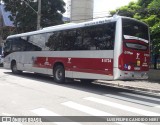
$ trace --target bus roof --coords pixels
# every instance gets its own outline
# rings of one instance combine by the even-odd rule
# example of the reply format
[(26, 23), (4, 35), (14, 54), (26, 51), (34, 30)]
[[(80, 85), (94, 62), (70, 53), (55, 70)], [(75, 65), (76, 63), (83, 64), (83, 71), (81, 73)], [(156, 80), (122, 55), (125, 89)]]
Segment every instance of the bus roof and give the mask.
[(68, 23), (64, 24), (58, 25), (47, 27), (43, 28), (43, 30), (53, 28), (62, 27), (72, 25), (77, 24), (75, 23)]
[[(29, 32), (19, 34), (8, 36), (7, 39), (19, 37), (23, 37), (33, 35), (45, 33), (50, 32), (64, 30), (70, 29), (83, 27), (88, 26), (100, 24), (111, 22), (117, 21), (119, 18), (127, 18), (129, 17), (124, 17), (116, 15), (117, 16), (102, 18), (100, 19), (96, 19), (92, 21), (89, 21), (81, 23), (71, 23), (65, 24), (54, 26), (44, 28), (41, 30), (40, 30)], [(131, 19), (133, 18), (128, 18)]]

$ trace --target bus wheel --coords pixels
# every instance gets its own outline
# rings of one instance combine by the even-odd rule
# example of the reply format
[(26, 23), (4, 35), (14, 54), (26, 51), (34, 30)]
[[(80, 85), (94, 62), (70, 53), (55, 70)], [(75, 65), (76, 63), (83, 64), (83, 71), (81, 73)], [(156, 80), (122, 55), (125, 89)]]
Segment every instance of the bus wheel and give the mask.
[(11, 65), (11, 69), (13, 74), (23, 73), (21, 72), (23, 71), (17, 70), (17, 67), (16, 62), (12, 62)]
[(57, 65), (53, 70), (53, 74), (55, 82), (60, 83), (66, 82), (65, 81), (65, 70), (63, 66), (61, 65)]

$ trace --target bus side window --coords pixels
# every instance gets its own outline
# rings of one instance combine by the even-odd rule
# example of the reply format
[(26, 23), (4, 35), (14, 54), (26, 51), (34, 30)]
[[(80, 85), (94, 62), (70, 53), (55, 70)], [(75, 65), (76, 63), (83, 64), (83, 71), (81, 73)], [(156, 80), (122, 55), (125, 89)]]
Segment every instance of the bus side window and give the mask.
[(69, 30), (63, 31), (63, 50), (72, 50), (73, 49), (76, 38), (76, 30), (72, 29), (73, 30)]
[(19, 42), (20, 40), (21, 50), (22, 51), (26, 51), (27, 49), (27, 36), (23, 37), (20, 37)]
[(46, 47), (48, 47), (50, 51), (54, 51), (54, 33), (47, 33), (46, 36), (46, 44), (45, 42)]
[(102, 50), (113, 50), (114, 48), (115, 31), (115, 22), (113, 25), (113, 21), (112, 23), (104, 24), (97, 26), (96, 30), (96, 34), (94, 36), (96, 37), (94, 37), (96, 48)]
[(11, 45), (12, 39), (7, 39), (4, 45), (4, 52), (3, 53), (5, 58), (8, 54), (12, 53), (11, 52)]
[(19, 37), (18, 38), (14, 38), (12, 44), (12, 50), (13, 52), (20, 51), (24, 51), (25, 49), (25, 43), (23, 39)]
[(56, 40), (54, 42), (54, 50), (56, 51), (60, 51), (61, 50), (62, 52), (63, 48), (63, 36), (62, 31), (59, 31), (55, 33), (56, 37)]
[(91, 27), (87, 27), (86, 29), (85, 27), (83, 34), (84, 32), (83, 39), (83, 46), (85, 50), (89, 50), (90, 47), (92, 43), (91, 32)]
[(34, 36), (35, 38), (34, 34), (33, 36), (29, 36), (28, 39), (26, 47), (27, 48), (26, 51), (41, 51), (42, 49), (42, 48), (38, 46), (36, 42), (33, 40), (35, 40)]
[(84, 30), (80, 29), (77, 29), (76, 32), (76, 37), (73, 49), (76, 50), (83, 50), (84, 49), (82, 43), (83, 45), (83, 32), (82, 31)]
[(56, 51), (63, 50), (63, 35), (61, 31), (59, 31), (52, 33), (48, 33), (47, 36), (45, 45), (50, 48), (48, 49), (51, 51)]
[(100, 25), (96, 26), (91, 26), (84, 28), (83, 43), (85, 50), (98, 50), (99, 49), (99, 45), (98, 47), (97, 40), (99, 43), (100, 38), (102, 38), (102, 34), (101, 30)]
[(42, 33), (40, 34), (36, 34), (31, 37), (33, 37), (32, 41), (32, 45), (33, 44), (35, 49), (33, 50), (36, 51), (46, 50), (45, 41), (46, 43), (46, 33)]
[(11, 40), (6, 40), (6, 43), (4, 45), (4, 51), (6, 52), (10, 52), (11, 50), (11, 44), (12, 40), (10, 39)]

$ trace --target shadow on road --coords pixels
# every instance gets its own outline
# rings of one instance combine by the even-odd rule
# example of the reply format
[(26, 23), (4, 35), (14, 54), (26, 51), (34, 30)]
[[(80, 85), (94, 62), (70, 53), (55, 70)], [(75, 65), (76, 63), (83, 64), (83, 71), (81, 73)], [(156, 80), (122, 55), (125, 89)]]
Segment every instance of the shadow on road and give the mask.
[(105, 94), (109, 92), (115, 91), (116, 93), (117, 89), (117, 88), (112, 87), (99, 84), (91, 83), (82, 83), (78, 80), (75, 80), (70, 82), (66, 82), (61, 84), (57, 83), (54, 82), (54, 78), (51, 76), (40, 74), (27, 72), (19, 74), (16, 74), (16, 75), (11, 72), (4, 72), (4, 74), (12, 75), (15, 76), (27, 79), (29, 79), (37, 81), (43, 82), (47, 84), (52, 84), (61, 86), (66, 87), (77, 89), (85, 91), (87, 91), (95, 93), (95, 92), (99, 94)]
[[(158, 98), (158, 97), (153, 95), (149, 95), (145, 93), (141, 93), (130, 90), (128, 90), (121, 88), (116, 88), (111, 86), (107, 86), (104, 84), (102, 84), (95, 82), (88, 84), (90, 83), (81, 83), (80, 81), (76, 80), (72, 82), (68, 82), (61, 84), (56, 83), (55, 84), (54, 79), (53, 77), (39, 74), (31, 73), (26, 72), (21, 74), (15, 75), (11, 73), (13, 72), (4, 72), (4, 74), (12, 75), (15, 76), (27, 79), (29, 79), (37, 81), (44, 82), (45, 84), (49, 84), (58, 85), (64, 87), (70, 88), (78, 90), (92, 93), (102, 95), (112, 94), (115, 95), (119, 95), (121, 96), (120, 92), (123, 92), (134, 93), (148, 96)], [(144, 99), (136, 97), (135, 99), (138, 100), (149, 102), (151, 101)], [(159, 104), (160, 102), (154, 101), (152, 101), (152, 103)], [(134, 100), (134, 97), (130, 96), (125, 96), (128, 98), (133, 98)], [(136, 103), (137, 105), (137, 102), (133, 102), (131, 103)], [(118, 100), (122, 100), (124, 99), (120, 99)], [(126, 99), (125, 101), (127, 101)], [(129, 100), (128, 102), (130, 102)], [(124, 95), (123, 96), (124, 98)]]

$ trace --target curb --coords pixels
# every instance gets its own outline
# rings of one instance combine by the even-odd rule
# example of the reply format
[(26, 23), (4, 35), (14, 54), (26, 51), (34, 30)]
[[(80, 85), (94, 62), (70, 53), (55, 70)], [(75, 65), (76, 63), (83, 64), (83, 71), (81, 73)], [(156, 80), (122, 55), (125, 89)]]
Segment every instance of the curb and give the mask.
[(120, 88), (129, 90), (140, 91), (147, 92), (153, 94), (154, 94), (158, 95), (156, 94), (160, 95), (160, 90), (155, 90), (144, 88), (142, 88), (134, 86), (129, 86), (125, 85), (127, 86), (123, 85), (119, 84), (120, 83), (117, 84), (109, 83), (109, 81), (98, 80), (97, 83), (103, 84), (104, 85), (111, 86), (116, 88)]

